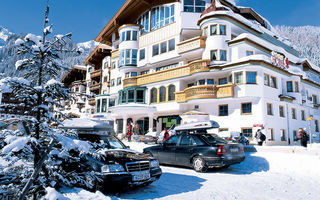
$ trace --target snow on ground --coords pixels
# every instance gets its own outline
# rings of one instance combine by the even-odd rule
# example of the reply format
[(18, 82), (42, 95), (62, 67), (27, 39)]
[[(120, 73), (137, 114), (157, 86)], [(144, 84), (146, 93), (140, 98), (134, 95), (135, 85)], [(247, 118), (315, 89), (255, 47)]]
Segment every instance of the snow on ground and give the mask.
[[(116, 197), (112, 196), (111, 199), (203, 199), (227, 200), (232, 199), (257, 199), (261, 200), (274, 199), (285, 200), (283, 199), (297, 200), (301, 199), (318, 200), (320, 192), (320, 156), (313, 156), (305, 154), (282, 153), (276, 152), (268, 152), (264, 146), (264, 151), (259, 151), (255, 153), (246, 153), (246, 160), (240, 164), (234, 165), (227, 169), (217, 170), (210, 170), (206, 173), (198, 173), (191, 169), (166, 166), (162, 166), (163, 174), (160, 179), (149, 186), (131, 190), (117, 195)], [(92, 193), (75, 188), (68, 191), (64, 191), (64, 196), (70, 199), (109, 199), (109, 197), (102, 195), (100, 192)], [(141, 151), (144, 147), (151, 146), (142, 143), (130, 142), (124, 142), (134, 150)]]

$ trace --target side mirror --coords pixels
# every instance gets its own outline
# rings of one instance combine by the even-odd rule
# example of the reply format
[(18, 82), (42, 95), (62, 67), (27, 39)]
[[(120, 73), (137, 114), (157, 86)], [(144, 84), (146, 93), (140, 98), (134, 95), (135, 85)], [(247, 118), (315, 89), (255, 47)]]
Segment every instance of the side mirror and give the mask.
[(126, 146), (126, 149), (130, 149), (130, 146)]

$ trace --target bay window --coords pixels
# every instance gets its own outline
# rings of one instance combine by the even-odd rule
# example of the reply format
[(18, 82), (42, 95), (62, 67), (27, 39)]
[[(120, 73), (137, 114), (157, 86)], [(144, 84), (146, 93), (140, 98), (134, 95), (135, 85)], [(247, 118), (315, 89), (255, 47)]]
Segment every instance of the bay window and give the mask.
[(130, 65), (132, 66), (136, 66), (137, 64), (137, 54), (138, 50), (136, 49), (124, 49), (126, 50), (121, 50), (120, 55), (120, 66)]

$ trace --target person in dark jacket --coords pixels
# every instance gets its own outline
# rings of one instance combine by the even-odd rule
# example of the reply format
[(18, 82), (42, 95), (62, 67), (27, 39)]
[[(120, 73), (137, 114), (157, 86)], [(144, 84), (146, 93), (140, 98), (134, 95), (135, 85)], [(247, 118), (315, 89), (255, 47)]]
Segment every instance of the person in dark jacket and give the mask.
[(166, 128), (165, 130), (163, 140), (163, 142), (167, 140), (170, 136)]
[(307, 143), (309, 139), (309, 137), (307, 133), (301, 128), (299, 128), (299, 133), (298, 138), (301, 142), (301, 146), (306, 147), (307, 147)]

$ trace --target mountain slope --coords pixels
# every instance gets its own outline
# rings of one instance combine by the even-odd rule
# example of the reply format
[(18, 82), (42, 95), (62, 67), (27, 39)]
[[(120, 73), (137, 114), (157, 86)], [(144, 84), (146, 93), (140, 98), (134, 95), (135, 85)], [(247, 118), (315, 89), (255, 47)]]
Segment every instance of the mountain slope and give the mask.
[[(4, 76), (18, 76), (22, 75), (17, 72), (15, 68), (15, 64), (17, 60), (25, 58), (16, 54), (16, 48), (14, 42), (19, 38), (23, 38), (26, 36), (22, 34), (17, 34), (9, 32), (8, 30), (0, 26), (0, 73), (4, 74)], [(81, 50), (82, 53), (80, 54), (63, 53), (60, 55), (62, 59), (62, 64), (70, 67), (78, 64), (83, 65), (84, 61), (90, 53), (97, 45), (97, 43), (93, 41), (86, 42), (77, 44), (70, 40), (71, 41), (67, 41), (66, 47), (69, 49), (77, 48)], [(61, 72), (61, 76), (62, 74), (65, 72)]]

